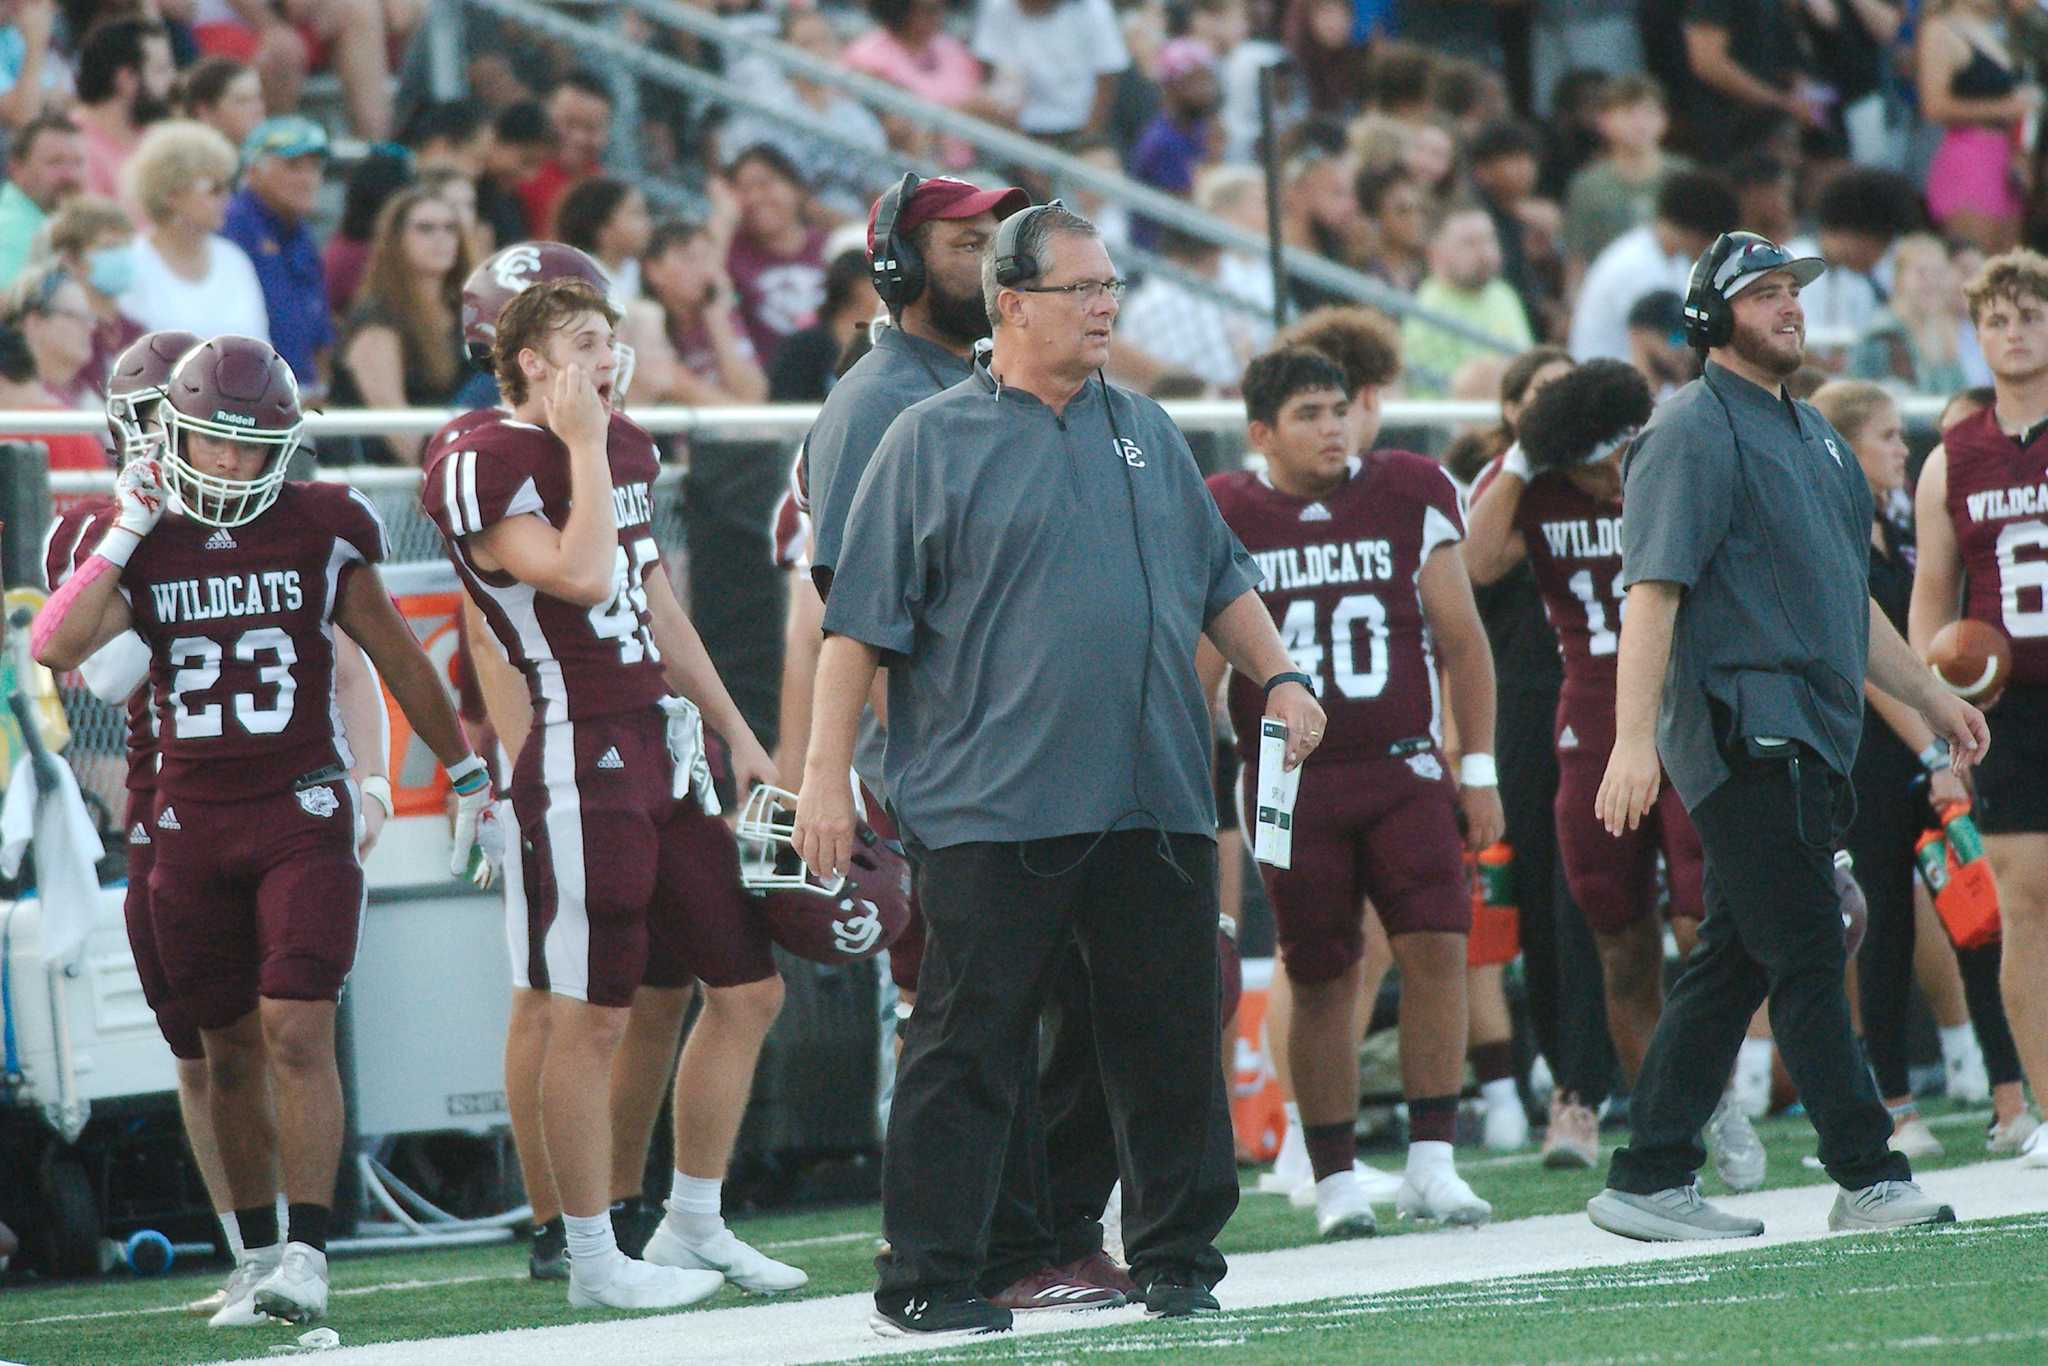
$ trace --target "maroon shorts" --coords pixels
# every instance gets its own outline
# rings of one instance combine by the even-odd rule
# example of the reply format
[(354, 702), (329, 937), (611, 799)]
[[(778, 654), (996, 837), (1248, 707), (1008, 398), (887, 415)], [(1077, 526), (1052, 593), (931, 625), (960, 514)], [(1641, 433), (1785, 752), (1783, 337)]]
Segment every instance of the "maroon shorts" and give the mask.
[(155, 848), (149, 834), (153, 817), (153, 795), (147, 791), (129, 791), (124, 823), (127, 845), (128, 885), (124, 903), (124, 917), (132, 955), (145, 999), (155, 1015), (160, 1030), (174, 1057), (186, 1061), (203, 1058), (203, 1049), (199, 1033), (179, 999), (171, 994), (158, 950), (155, 929), (150, 918), (149, 881), (154, 863)]
[(157, 794), (149, 830), (156, 854), (149, 881), (149, 918), (168, 988), (201, 1030), (223, 1029), (255, 1008), (258, 998), (335, 1001), (355, 958), (366, 889), (356, 850), (361, 805), (350, 781), (338, 779), (309, 788), (233, 802), (194, 802)]
[[(1433, 751), (1413, 756), (1311, 763), (1304, 768), (1296, 802), (1290, 868), (1258, 865), (1275, 918), (1276, 938), (1289, 978), (1308, 985), (1336, 979), (1364, 956), (1362, 903), (1369, 899), (1390, 936), (1416, 932), (1469, 933), (1472, 908), (1464, 871), (1455, 792), (1440, 756)], [(1254, 799), (1250, 766), (1239, 788), (1247, 809)]]
[[(886, 949), (891, 978), (899, 991), (915, 993), (925, 945), (925, 922), (915, 891), (915, 878), (909, 900), (910, 917), (902, 932)], [(898, 842), (898, 832), (887, 810), (873, 791), (864, 784), (859, 788), (866, 810), (866, 823), (881, 839)]]
[(1637, 828), (1618, 837), (1609, 834), (1596, 815), (1596, 799), (1614, 741), (1610, 707), (1605, 719), (1589, 706), (1562, 720), (1558, 728), (1560, 782), (1553, 806), (1559, 851), (1569, 889), (1595, 934), (1614, 935), (1654, 914), (1657, 898), (1657, 855), (1664, 854), (1671, 917), (1697, 919), (1703, 917), (1703, 852), (1696, 832), (1675, 788), (1666, 779), (1654, 805)]
[(724, 823), (671, 794), (671, 766), (662, 714), (649, 710), (537, 728), (516, 766), (511, 797), (521, 842), (519, 876), (507, 882), (514, 983), (606, 1006), (627, 1006), (639, 985), (676, 988), (698, 979), (711, 987), (737, 986), (765, 979), (776, 972), (769, 936), (740, 885), (736, 841)]

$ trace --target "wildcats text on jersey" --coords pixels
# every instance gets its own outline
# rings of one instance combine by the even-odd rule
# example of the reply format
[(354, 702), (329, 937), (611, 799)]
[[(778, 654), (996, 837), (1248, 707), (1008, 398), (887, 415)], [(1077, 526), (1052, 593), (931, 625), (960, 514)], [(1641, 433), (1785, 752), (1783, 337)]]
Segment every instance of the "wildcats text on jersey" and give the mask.
[(1551, 554), (1559, 559), (1618, 556), (1622, 553), (1621, 530), (1622, 523), (1619, 517), (1594, 518), (1542, 522), (1541, 527)]
[(282, 570), (190, 578), (148, 584), (156, 617), (163, 623), (206, 621), (230, 617), (260, 616), (299, 610), (305, 604), (298, 570)]
[(1362, 540), (1282, 547), (1253, 553), (1262, 573), (1262, 591), (1284, 591), (1330, 585), (1390, 580), (1393, 575), (1393, 549), (1389, 540)]
[(1997, 521), (2018, 517), (2048, 515), (2048, 482), (1990, 489), (1969, 493), (1965, 500), (1969, 516), (1973, 522)]
[(645, 481), (615, 486), (611, 490), (615, 523), (620, 528), (650, 524), (652, 517), (650, 486)]

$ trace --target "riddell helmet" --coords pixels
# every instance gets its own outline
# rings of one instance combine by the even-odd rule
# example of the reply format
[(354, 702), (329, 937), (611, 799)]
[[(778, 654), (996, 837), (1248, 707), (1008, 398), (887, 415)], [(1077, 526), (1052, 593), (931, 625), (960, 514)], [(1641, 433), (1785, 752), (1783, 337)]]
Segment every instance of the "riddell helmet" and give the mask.
[[(215, 527), (236, 528), (254, 520), (275, 501), (286, 475), (287, 463), (301, 440), (302, 416), (297, 383), (290, 369), (267, 342), (228, 333), (205, 342), (183, 357), (170, 374), (161, 408), (168, 437), (164, 462), (166, 481), (189, 517)], [(193, 433), (272, 448), (265, 466), (255, 478), (243, 480), (202, 472), (188, 460), (187, 445)]]
[(143, 334), (116, 358), (108, 383), (106, 414), (118, 461), (123, 465), (145, 452), (153, 440), (160, 436), (158, 404), (164, 398), (170, 373), (180, 359), (203, 340), (194, 334), (183, 330), (162, 330)]
[[(562, 279), (580, 279), (592, 285), (600, 294), (609, 296), (612, 284), (599, 262), (582, 250), (554, 241), (529, 241), (502, 248), (476, 267), (463, 284), (461, 318), (466, 353), (475, 367), (490, 371), (498, 318), (512, 298), (532, 285)], [(631, 380), (634, 356), (631, 346), (617, 344), (619, 363), (613, 382), (614, 400), (622, 400)]]
[(910, 918), (910, 868), (900, 849), (877, 835), (864, 821), (857, 821), (849, 871), (842, 877), (827, 879), (810, 873), (792, 844), (796, 794), (763, 785), (752, 790), (744, 804), (736, 828), (740, 852), (742, 885), (751, 893), (773, 939), (792, 954), (823, 964), (845, 964), (874, 956), (899, 938)]

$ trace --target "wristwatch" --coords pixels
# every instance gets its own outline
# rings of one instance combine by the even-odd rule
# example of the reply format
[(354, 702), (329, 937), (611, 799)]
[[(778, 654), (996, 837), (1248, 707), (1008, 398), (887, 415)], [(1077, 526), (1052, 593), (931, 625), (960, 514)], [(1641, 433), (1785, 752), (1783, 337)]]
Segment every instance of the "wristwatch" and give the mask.
[(1276, 687), (1286, 683), (1296, 683), (1313, 693), (1314, 689), (1314, 679), (1306, 673), (1298, 671), (1283, 671), (1270, 677), (1264, 684), (1264, 692), (1268, 697)]

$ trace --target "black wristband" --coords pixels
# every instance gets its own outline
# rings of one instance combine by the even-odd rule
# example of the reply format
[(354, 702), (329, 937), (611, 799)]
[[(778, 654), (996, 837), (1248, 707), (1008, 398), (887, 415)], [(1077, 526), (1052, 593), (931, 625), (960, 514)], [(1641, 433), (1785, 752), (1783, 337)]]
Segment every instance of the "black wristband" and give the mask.
[(1310, 675), (1297, 671), (1284, 671), (1269, 678), (1264, 685), (1264, 692), (1268, 697), (1276, 687), (1285, 683), (1295, 683), (1314, 693), (1314, 681)]

